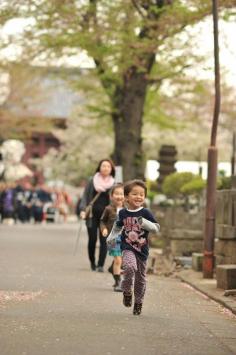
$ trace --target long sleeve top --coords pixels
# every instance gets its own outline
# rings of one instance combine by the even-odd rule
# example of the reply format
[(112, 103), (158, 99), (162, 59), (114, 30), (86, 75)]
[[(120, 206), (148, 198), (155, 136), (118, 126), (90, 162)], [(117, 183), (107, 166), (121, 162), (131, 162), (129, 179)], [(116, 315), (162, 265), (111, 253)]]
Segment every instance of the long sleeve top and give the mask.
[(119, 211), (118, 219), (116, 222), (116, 227), (123, 227), (121, 234), (121, 250), (131, 250), (142, 260), (147, 260), (149, 253), (149, 243), (148, 239), (149, 231), (144, 227), (142, 223), (140, 223), (140, 218), (151, 222), (157, 231), (159, 230), (159, 226), (156, 220), (149, 209), (141, 207), (136, 210), (130, 210), (125, 208)]
[(102, 233), (105, 228), (109, 229), (108, 230), (108, 234), (110, 233), (114, 223), (116, 221), (117, 217), (117, 209), (114, 205), (110, 204), (111, 205), (106, 206), (100, 220), (100, 228)]

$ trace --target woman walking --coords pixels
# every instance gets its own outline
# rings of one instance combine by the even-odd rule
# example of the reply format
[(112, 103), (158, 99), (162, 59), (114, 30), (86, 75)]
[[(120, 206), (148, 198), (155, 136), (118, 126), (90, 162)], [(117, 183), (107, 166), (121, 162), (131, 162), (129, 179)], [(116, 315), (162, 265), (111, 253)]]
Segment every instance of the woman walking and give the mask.
[[(102, 159), (99, 163), (94, 176), (90, 178), (88, 182), (82, 197), (80, 205), (80, 216), (82, 219), (86, 219), (86, 223), (88, 234), (88, 254), (90, 262), (91, 268), (94, 272), (97, 269), (98, 272), (103, 272), (103, 269), (107, 252), (106, 239), (102, 235), (100, 229), (100, 219), (105, 208), (110, 203), (109, 194), (110, 188), (114, 185), (115, 168), (113, 162), (109, 159)], [(97, 238), (99, 232), (99, 239), (100, 243), (99, 252), (99, 256), (97, 266), (96, 264), (95, 255)], [(91, 205), (91, 211), (90, 216), (86, 216), (85, 210), (88, 205)]]

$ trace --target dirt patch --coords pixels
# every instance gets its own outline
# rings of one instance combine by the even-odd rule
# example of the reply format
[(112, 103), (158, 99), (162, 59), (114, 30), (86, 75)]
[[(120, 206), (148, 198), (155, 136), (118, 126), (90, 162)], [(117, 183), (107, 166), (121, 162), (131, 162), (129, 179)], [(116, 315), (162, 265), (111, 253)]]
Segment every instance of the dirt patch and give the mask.
[(12, 302), (13, 302), (31, 301), (38, 297), (43, 295), (43, 293), (40, 289), (40, 291), (33, 292), (23, 291), (10, 291), (0, 290), (0, 307), (4, 307), (7, 303)]

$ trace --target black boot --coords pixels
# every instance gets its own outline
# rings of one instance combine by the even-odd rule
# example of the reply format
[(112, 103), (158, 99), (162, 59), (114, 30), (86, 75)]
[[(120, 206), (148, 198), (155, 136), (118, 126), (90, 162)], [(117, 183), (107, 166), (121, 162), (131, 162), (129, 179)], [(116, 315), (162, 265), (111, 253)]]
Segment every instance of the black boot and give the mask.
[(112, 274), (113, 274), (113, 270), (114, 260), (108, 269), (108, 272)]
[(123, 305), (126, 307), (131, 307), (132, 305), (132, 294), (130, 291), (129, 293), (123, 292)]
[(120, 287), (120, 282), (121, 280), (120, 275), (113, 275), (113, 277), (115, 281), (115, 283), (113, 287), (114, 287), (114, 289), (118, 287), (119, 285)]
[(140, 315), (142, 310), (142, 303), (134, 303), (133, 314), (136, 315)]
[(120, 275), (114, 275), (115, 281), (114, 291), (117, 292), (122, 292), (121, 285), (121, 279)]
[(116, 280), (115, 275), (112, 275), (115, 282), (113, 285), (114, 288), (116, 285)]

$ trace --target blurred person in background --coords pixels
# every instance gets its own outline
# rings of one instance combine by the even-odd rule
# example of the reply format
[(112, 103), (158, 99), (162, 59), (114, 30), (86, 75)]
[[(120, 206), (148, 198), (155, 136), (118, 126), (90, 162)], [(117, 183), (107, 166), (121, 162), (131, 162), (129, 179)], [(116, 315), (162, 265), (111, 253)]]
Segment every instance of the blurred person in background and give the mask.
[(33, 190), (30, 202), (31, 204), (31, 214), (33, 218), (35, 223), (41, 223), (43, 220), (44, 215), (43, 214), (43, 210), (44, 204), (45, 204), (52, 201), (52, 199), (51, 195), (48, 191), (46, 186), (42, 184), (40, 185), (39, 185), (35, 188)]
[(72, 206), (72, 200), (68, 193), (62, 188), (58, 188), (54, 191), (56, 192), (56, 197), (55, 206), (58, 210), (61, 216), (62, 214), (64, 221), (66, 223), (69, 212), (69, 207)]
[(0, 220), (1, 224), (3, 220), (3, 198), (6, 184), (4, 182), (0, 182)]
[(11, 225), (15, 223), (16, 215), (16, 194), (15, 187), (16, 187), (14, 182), (7, 182), (4, 190), (2, 194), (2, 202), (3, 212), (2, 216), (4, 223)]

